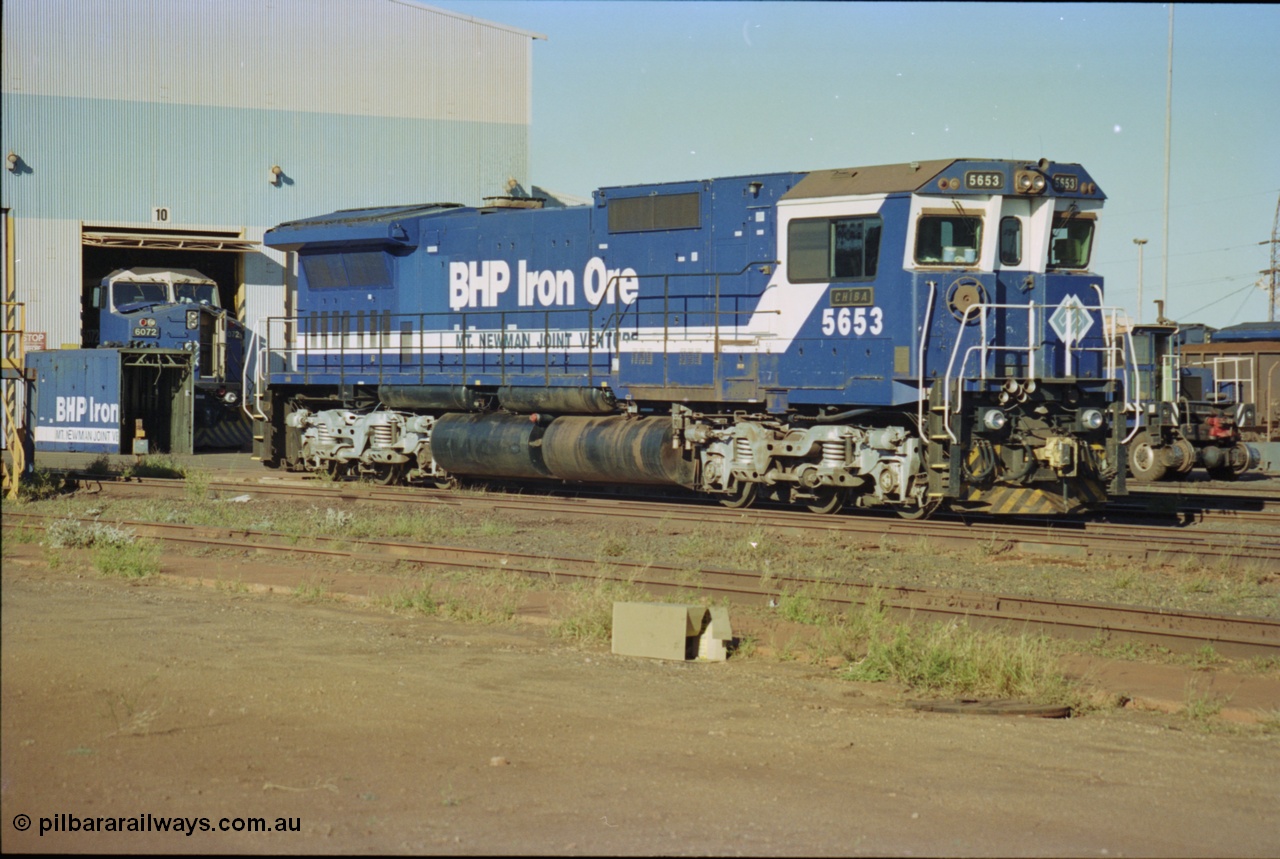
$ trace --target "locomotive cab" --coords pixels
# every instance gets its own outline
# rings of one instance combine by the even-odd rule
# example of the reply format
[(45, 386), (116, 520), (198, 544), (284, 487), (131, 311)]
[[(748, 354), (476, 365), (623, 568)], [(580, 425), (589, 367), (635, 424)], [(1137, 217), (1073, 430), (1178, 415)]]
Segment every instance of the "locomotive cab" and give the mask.
[(930, 495), (962, 508), (999, 512), (1078, 512), (1123, 492), (1121, 386), (1117, 363), (1124, 341), (1116, 335), (1115, 310), (1104, 305), (1101, 279), (1089, 267), (1097, 215), (1104, 197), (1080, 166), (1042, 161), (1036, 164), (956, 162), (913, 196), (905, 268), (913, 273), (914, 287), (926, 309), (919, 347), (918, 389), (928, 402), (920, 417), (929, 434)]

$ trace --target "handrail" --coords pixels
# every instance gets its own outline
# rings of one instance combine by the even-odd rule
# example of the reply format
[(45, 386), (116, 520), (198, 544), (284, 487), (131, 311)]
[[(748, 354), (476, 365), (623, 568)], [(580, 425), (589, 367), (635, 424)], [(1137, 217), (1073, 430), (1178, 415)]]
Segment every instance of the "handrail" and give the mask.
[[(975, 353), (980, 357), (977, 380), (987, 382), (990, 353), (1007, 352), (1026, 355), (1026, 370), (1024, 377), (1028, 382), (1042, 379), (1036, 364), (1036, 354), (1047, 345), (1038, 336), (1037, 312), (1048, 313), (1057, 307), (1033, 303), (1019, 304), (976, 302), (964, 310), (944, 377), (943, 408), (944, 428), (953, 442), (959, 441), (951, 426), (952, 402), (951, 381), (957, 381), (954, 410), (958, 413), (962, 405), (965, 381), (973, 380), (965, 373), (970, 359)], [(1063, 341), (1064, 376), (1071, 377), (1076, 353), (1102, 352), (1105, 361), (1103, 378), (1119, 381), (1123, 392), (1127, 392), (1127, 373), (1120, 374), (1115, 357), (1118, 308), (1099, 306), (1080, 305), (1083, 310), (1102, 315), (1104, 345), (1100, 347), (1077, 345), (1077, 341)], [(1026, 309), (1027, 315), (1027, 345), (996, 345), (989, 343), (988, 322), (991, 313), (997, 311), (1017, 311)], [(978, 344), (965, 346), (965, 333), (975, 321), (978, 325)], [(1107, 315), (1111, 315), (1111, 327), (1107, 326)], [(1125, 337), (1132, 350), (1131, 338)]]
[[(383, 315), (383, 334), (377, 345), (366, 345), (363, 329), (354, 347), (346, 316), (341, 323), (333, 323), (334, 316), (323, 317), (327, 324), (322, 327), (309, 325), (305, 316), (267, 318), (263, 350), (267, 359), (258, 363), (266, 368), (272, 355), (281, 356), (284, 367), (298, 367), (287, 356), (301, 354), (304, 382), (315, 370), (311, 356), (321, 348), (325, 365), (336, 350), (336, 373), (342, 383), (348, 375), (350, 356), (359, 355), (377, 359), (379, 380), (383, 379), (386, 352), (398, 350), (403, 357), (407, 337), (420, 350), (433, 335), (442, 348), (448, 336), (453, 335), (462, 358), (457, 373), (463, 382), (472, 374), (474, 348), (469, 335), (477, 331), (497, 333), (496, 351), (479, 350), (480, 373), (496, 370), (503, 384), (507, 379), (510, 353), (529, 355), (531, 349), (508, 343), (506, 321), (509, 315), (542, 316), (541, 371), (546, 384), (555, 376), (581, 376), (593, 387), (602, 368), (597, 367), (597, 354), (605, 354), (611, 363), (622, 351), (624, 320), (631, 315), (639, 323), (644, 304), (663, 300), (663, 348), (666, 353), (672, 341), (712, 339), (717, 355), (725, 316), (732, 318), (734, 330), (740, 332), (742, 319), (758, 312), (754, 309), (738, 309), (745, 300), (758, 301), (759, 294), (746, 292), (725, 295), (720, 292), (720, 277), (741, 275), (754, 266), (776, 264), (772, 259), (750, 262), (735, 272), (681, 272), (633, 275), (638, 279), (664, 278), (663, 295), (637, 295), (631, 302), (616, 305), (600, 324), (598, 312), (612, 289), (616, 299), (622, 273), (611, 275), (598, 301), (590, 306), (423, 312)], [(586, 364), (566, 359), (563, 373), (552, 373), (552, 333), (564, 329), (551, 324), (552, 315), (578, 317), (586, 313), (585, 332), (575, 323), (569, 330), (585, 335)], [(671, 278), (714, 277), (716, 281), (715, 295), (672, 296)], [(708, 326), (692, 326), (686, 321), (679, 332), (671, 330), (671, 303), (682, 300), (684, 317), (710, 315)], [(411, 319), (416, 323), (410, 331), (395, 331), (390, 319)], [(446, 324), (458, 320), (453, 328), (428, 328), (428, 320), (434, 317)], [(710, 299), (712, 306), (690, 310), (689, 304)], [(426, 373), (424, 362), (418, 360), (419, 377)], [(602, 342), (605, 332), (612, 333), (613, 343)], [(494, 319), (499, 327), (491, 329), (482, 326)], [(296, 336), (287, 333), (290, 323), (296, 327)], [(278, 342), (281, 325), (287, 328)], [(496, 359), (497, 368), (488, 367)], [(730, 302), (733, 309), (723, 309)]]
[(930, 330), (933, 307), (936, 296), (937, 281), (930, 280), (926, 282), (929, 287), (929, 298), (926, 307), (918, 347), (917, 361), (918, 373), (918, 397), (917, 410), (918, 428), (923, 442), (928, 442), (924, 413), (925, 391), (924, 382), (926, 347)]
[[(268, 419), (262, 409), (262, 393), (266, 386), (267, 351), (264, 339), (256, 328), (248, 328), (249, 341), (245, 346), (245, 355), (242, 365), (242, 386), (241, 409), (252, 420), (260, 420), (264, 421)], [(252, 377), (253, 406), (254, 410), (250, 411), (250, 365), (254, 367)], [(269, 325), (267, 317), (259, 317), (259, 326)]]

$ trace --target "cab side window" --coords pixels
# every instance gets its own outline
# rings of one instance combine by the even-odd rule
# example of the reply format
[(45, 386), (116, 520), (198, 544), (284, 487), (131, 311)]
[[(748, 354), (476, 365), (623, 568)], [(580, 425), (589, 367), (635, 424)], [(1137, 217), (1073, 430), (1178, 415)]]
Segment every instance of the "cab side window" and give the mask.
[(1015, 266), (1021, 263), (1022, 251), (1022, 222), (1019, 217), (1007, 216), (1001, 219), (1000, 228), (999, 256), (1001, 265), (1010, 266)]
[(788, 224), (788, 278), (792, 283), (870, 280), (876, 276), (883, 224), (879, 215), (849, 218), (829, 218), (794, 220)]

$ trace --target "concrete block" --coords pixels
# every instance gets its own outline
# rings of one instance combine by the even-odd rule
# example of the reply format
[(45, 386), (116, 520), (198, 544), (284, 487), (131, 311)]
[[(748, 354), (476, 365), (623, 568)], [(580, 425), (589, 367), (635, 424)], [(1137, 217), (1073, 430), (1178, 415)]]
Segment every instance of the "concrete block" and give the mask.
[(707, 622), (698, 639), (698, 658), (710, 661), (725, 661), (727, 657), (727, 643), (732, 640), (732, 633), (729, 621), (727, 607), (714, 606), (707, 609), (709, 617)]
[(613, 654), (683, 661), (696, 658), (721, 661), (728, 657), (726, 642), (732, 638), (727, 608), (663, 603), (641, 603), (615, 602), (613, 606), (612, 649)]

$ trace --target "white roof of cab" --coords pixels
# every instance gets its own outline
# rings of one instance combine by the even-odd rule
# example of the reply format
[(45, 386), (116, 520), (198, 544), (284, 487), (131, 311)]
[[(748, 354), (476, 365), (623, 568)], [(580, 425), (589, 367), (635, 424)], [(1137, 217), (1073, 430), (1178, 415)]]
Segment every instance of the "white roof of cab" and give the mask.
[(210, 283), (214, 282), (211, 278), (194, 269), (175, 269), (140, 267), (129, 269), (117, 269), (107, 276), (110, 281), (129, 280), (136, 282), (185, 283), (189, 282)]

